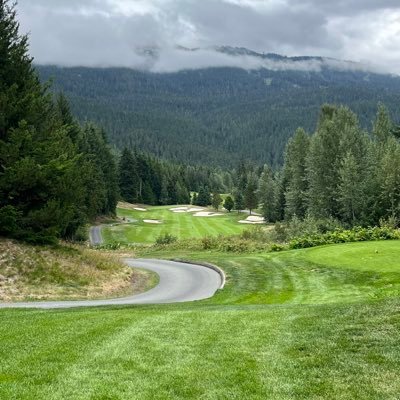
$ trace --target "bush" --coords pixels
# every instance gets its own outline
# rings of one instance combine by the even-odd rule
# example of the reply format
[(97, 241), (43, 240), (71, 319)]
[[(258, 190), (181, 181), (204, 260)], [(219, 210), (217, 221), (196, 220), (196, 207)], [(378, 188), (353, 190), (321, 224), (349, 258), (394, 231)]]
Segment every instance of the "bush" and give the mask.
[(87, 228), (83, 226), (80, 226), (75, 232), (73, 236), (73, 240), (77, 242), (85, 242), (88, 238)]
[(0, 208), (0, 235), (13, 236), (17, 234), (20, 228), (21, 219), (22, 213), (15, 208), (11, 206), (7, 206)]
[(366, 228), (360, 227), (356, 227), (350, 230), (337, 229), (331, 232), (317, 235), (307, 235), (293, 239), (289, 243), (289, 249), (297, 249), (306, 248), (329, 244), (333, 244), (364, 241), (387, 240), (395, 240), (400, 239), (400, 231), (389, 227), (370, 227)]
[(157, 237), (155, 243), (157, 245), (167, 245), (173, 243), (174, 243), (178, 240), (177, 237), (171, 234), (167, 233), (166, 233)]
[(218, 242), (217, 238), (213, 237), (202, 237), (201, 240), (202, 249), (207, 250), (209, 250), (214, 249), (218, 247)]
[(274, 244), (271, 245), (270, 250), (272, 252), (278, 252), (286, 250), (286, 247), (283, 245), (274, 243)]

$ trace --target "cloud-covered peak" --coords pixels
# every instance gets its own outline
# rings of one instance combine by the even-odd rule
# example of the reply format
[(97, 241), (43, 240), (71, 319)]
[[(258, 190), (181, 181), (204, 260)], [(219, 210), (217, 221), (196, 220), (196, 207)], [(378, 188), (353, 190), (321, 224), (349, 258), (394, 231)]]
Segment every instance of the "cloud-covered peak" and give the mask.
[[(376, 65), (373, 69), (399, 73), (400, 59), (400, 3), (396, 0), (341, 0), (334, 2), (326, 0), (236, 0), (109, 0), (19, 0), (18, 9), (23, 30), (30, 33), (31, 51), (37, 63), (48, 64), (92, 66), (119, 66), (142, 69), (146, 68), (156, 72), (168, 72), (185, 69), (225, 66), (233, 66), (247, 69), (264, 68), (322, 68), (328, 66), (338, 68), (370, 68), (371, 64)], [(264, 52), (294, 56), (308, 54), (322, 56), (323, 58), (297, 59), (260, 57)], [(342, 63), (339, 59), (350, 59), (361, 63)], [(225, 50), (214, 48), (215, 44), (226, 44)]]

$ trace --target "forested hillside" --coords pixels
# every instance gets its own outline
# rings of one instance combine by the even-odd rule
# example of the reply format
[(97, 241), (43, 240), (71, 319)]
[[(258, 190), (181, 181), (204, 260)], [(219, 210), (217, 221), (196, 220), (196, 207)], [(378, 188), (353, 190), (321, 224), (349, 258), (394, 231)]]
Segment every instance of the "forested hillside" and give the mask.
[(350, 70), (341, 70), (325, 66), (319, 71), (272, 70), (262, 69), (249, 71), (235, 68), (214, 68), (199, 70), (189, 70), (166, 74), (145, 72), (126, 69), (64, 68), (49, 66), (37, 66), (42, 81), (54, 78), (54, 91), (63, 90), (71, 101), (73, 113), (82, 121), (93, 120), (100, 124), (108, 133), (110, 141), (120, 149), (126, 146), (148, 152), (163, 159), (193, 164), (205, 164), (226, 167), (236, 165), (242, 158), (249, 159), (261, 164), (266, 162), (274, 167), (282, 164), (285, 144), (299, 126), (303, 126), (307, 132), (314, 132), (320, 106), (325, 103), (342, 104), (349, 106), (359, 117), (362, 127), (370, 130), (379, 100), (386, 104), (395, 121), (400, 121), (400, 77)]
[(72, 116), (67, 100), (61, 94), (54, 100), (41, 83), (32, 65), (32, 60), (28, 53), (28, 37), (19, 34), (19, 28), (13, 3), (6, 1), (0, 1), (0, 235), (38, 243), (56, 242), (57, 238), (76, 238), (85, 234), (81, 229), (86, 223), (99, 215), (115, 213), (118, 196), (118, 187), (116, 163), (106, 140), (104, 132), (90, 124), (80, 126)]

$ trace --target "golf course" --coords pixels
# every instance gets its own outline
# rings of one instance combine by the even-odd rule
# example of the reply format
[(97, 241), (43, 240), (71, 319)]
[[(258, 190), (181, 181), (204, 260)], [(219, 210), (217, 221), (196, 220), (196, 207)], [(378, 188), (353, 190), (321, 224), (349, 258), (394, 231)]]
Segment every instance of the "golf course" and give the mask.
[[(125, 218), (128, 223), (124, 224), (116, 224), (104, 227), (102, 233), (105, 242), (138, 243), (149, 244), (154, 242), (159, 235), (170, 234), (175, 235), (178, 239), (199, 238), (207, 236), (230, 235), (237, 234), (249, 226), (238, 221), (243, 220), (248, 216), (242, 213), (232, 212), (230, 213), (213, 210), (209, 211), (210, 216), (196, 215), (200, 212), (186, 212), (180, 208), (186, 208), (184, 207), (162, 206), (142, 208), (138, 207), (130, 209), (118, 207), (117, 213), (120, 218)], [(202, 208), (194, 208), (194, 210), (202, 210)]]
[[(227, 275), (226, 287), (210, 299), (179, 304), (88, 308), (51, 311), (25, 310), (0, 310), (0, 336), (2, 340), (0, 351), (0, 399), (17, 399), (274, 399), (397, 399), (400, 388), (398, 376), (398, 362), (400, 355), (400, 261), (398, 254), (400, 243), (395, 241), (344, 244), (278, 253), (233, 254), (213, 253), (180, 254), (180, 257), (211, 262), (221, 267)], [(151, 258), (172, 258), (177, 256), (165, 250), (151, 251)]]

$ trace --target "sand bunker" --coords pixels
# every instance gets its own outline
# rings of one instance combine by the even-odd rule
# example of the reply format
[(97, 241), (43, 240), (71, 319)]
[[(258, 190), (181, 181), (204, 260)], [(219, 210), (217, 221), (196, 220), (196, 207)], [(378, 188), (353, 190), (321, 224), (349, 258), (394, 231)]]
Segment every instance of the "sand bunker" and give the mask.
[(257, 216), (250, 216), (245, 219), (247, 220), (240, 220), (239, 223), (246, 224), (264, 224), (265, 222), (263, 217)]
[(126, 202), (118, 202), (118, 203), (117, 207), (120, 208), (130, 210), (146, 211), (148, 210), (142, 207), (144, 206), (141, 205), (128, 203)]
[(169, 210), (175, 213), (186, 213), (199, 212), (204, 211), (204, 208), (192, 207), (174, 207), (176, 208), (172, 208)]
[(162, 224), (162, 221), (156, 220), (143, 220), (144, 223), (153, 224)]
[(224, 215), (220, 213), (217, 213), (201, 211), (202, 212), (196, 212), (194, 215), (194, 216), (199, 217), (212, 217)]
[(249, 216), (245, 219), (248, 221), (255, 222), (264, 222), (264, 218), (260, 216)]

